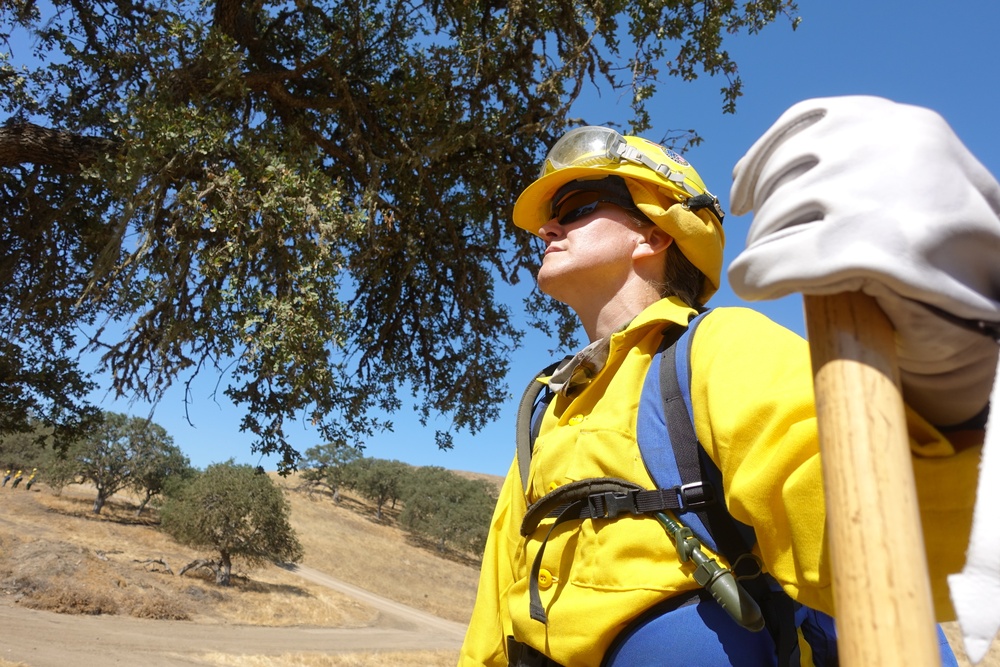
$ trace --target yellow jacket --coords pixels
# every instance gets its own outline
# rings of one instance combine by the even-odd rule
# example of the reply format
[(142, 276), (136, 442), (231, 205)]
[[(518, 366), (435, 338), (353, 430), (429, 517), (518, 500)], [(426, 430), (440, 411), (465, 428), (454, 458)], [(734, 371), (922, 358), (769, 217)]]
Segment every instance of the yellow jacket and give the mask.
[[(538, 579), (547, 624), (529, 617), (529, 579), (532, 562), (553, 521), (548, 518), (526, 539), (519, 535), (527, 505), (567, 482), (598, 477), (619, 477), (654, 489), (636, 443), (636, 418), (641, 387), (666, 327), (687, 322), (692, 311), (673, 299), (664, 299), (647, 308), (624, 330), (613, 335), (607, 363), (588, 385), (567, 397), (559, 395), (548, 406), (533, 448), (526, 499), (515, 458), (497, 502), (484, 555), (476, 604), (459, 660), (460, 667), (506, 665), (505, 638), (509, 635), (541, 651), (565, 667), (597, 666), (616, 635), (634, 618), (660, 600), (696, 587), (690, 562), (682, 565), (663, 527), (652, 517), (629, 516), (612, 520), (571, 521), (558, 526), (548, 538)], [(721, 471), (730, 514), (754, 528), (765, 567), (795, 600), (833, 615), (829, 558), (824, 535), (825, 514), (808, 345), (803, 339), (750, 309), (721, 307), (707, 314), (692, 341), (691, 370), (695, 430), (701, 443)], [(936, 604), (941, 619), (952, 617), (944, 575), (961, 570), (970, 527), (980, 447), (957, 453), (943, 436), (916, 415), (908, 412), (914, 464), (928, 548)]]

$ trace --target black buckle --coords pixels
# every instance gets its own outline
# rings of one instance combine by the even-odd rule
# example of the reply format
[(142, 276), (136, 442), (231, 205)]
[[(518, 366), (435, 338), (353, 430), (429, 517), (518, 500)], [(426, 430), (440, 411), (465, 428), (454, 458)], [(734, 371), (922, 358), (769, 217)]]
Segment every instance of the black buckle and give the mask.
[(684, 207), (692, 211), (698, 210), (704, 208), (710, 208), (720, 222), (722, 223), (725, 215), (718, 198), (708, 193), (704, 193), (699, 195), (693, 196), (688, 199), (683, 203)]
[(615, 518), (623, 511), (633, 514), (639, 514), (636, 500), (637, 490), (622, 492), (605, 492), (588, 496), (587, 501), (591, 511), (591, 518), (606, 518), (611, 519)]
[(677, 494), (680, 512), (697, 511), (704, 507), (714, 503), (716, 499), (713, 485), (703, 482), (695, 482), (675, 487)]
[(558, 667), (556, 663), (552, 662), (545, 654), (537, 650), (526, 644), (519, 642), (512, 636), (507, 637), (508, 658), (510, 667)]

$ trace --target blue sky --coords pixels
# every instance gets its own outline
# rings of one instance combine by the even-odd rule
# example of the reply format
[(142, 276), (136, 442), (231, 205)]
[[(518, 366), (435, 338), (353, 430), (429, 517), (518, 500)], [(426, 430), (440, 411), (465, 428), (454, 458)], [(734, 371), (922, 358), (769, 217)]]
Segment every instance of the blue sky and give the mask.
[[(996, 0), (956, 0), (947, 4), (908, 0), (800, 0), (801, 25), (794, 33), (784, 18), (754, 37), (736, 37), (727, 47), (739, 65), (745, 89), (735, 115), (721, 114), (720, 80), (703, 79), (690, 83), (667, 81), (650, 106), (654, 127), (646, 136), (656, 140), (674, 128), (696, 128), (706, 141), (685, 154), (728, 211), (732, 166), (753, 142), (789, 106), (806, 98), (850, 94), (871, 94), (932, 108), (942, 114), (965, 142), (994, 175), (1000, 174), (1000, 137), (996, 120), (1000, 111), (1000, 44), (995, 27), (1000, 24), (1000, 3)], [(514, 370), (509, 379), (511, 397), (504, 401), (499, 420), (478, 434), (456, 433), (454, 450), (441, 452), (434, 445), (434, 429), (448, 426), (445, 420), (422, 428), (407, 408), (395, 416), (396, 431), (373, 438), (364, 450), (367, 456), (501, 475), (505, 473), (513, 455), (515, 401), (530, 376), (550, 361), (550, 341), (531, 333), (513, 359)], [(238, 430), (240, 412), (224, 401), (210, 397), (218, 378), (206, 378), (193, 389), (188, 424), (180, 392), (169, 394), (157, 408), (153, 419), (164, 426), (197, 467), (228, 458), (273, 469), (274, 461), (251, 453), (251, 438)], [(803, 334), (801, 299), (795, 297), (773, 302), (749, 304), (789, 328)], [(628, 121), (628, 107), (606, 97), (578, 108), (579, 115), (594, 123)], [(728, 264), (742, 247), (751, 218), (730, 216), (726, 218)], [(302, 451), (320, 441), (305, 424), (291, 427), (293, 443)], [(711, 306), (744, 305), (725, 285), (711, 302)], [(145, 408), (105, 402), (102, 407), (145, 416)], [(503, 295), (514, 309), (519, 309), (523, 292), (511, 289)]]

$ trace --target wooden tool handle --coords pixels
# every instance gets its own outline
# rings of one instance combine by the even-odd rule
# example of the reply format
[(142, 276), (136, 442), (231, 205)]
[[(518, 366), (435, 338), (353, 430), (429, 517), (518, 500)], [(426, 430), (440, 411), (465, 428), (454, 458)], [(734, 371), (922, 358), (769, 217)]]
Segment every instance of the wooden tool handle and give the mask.
[(892, 326), (875, 301), (860, 292), (826, 296), (805, 296), (806, 325), (811, 349), (833, 577), (840, 660), (843, 666), (940, 666), (940, 660), (928, 574), (899, 379)]

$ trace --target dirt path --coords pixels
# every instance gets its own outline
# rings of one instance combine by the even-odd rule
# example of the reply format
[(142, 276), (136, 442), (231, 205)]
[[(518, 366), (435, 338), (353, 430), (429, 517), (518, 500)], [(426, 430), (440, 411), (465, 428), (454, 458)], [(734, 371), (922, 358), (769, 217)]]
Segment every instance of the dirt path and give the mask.
[(0, 600), (0, 658), (37, 667), (106, 667), (110, 665), (142, 665), (146, 667), (178, 667), (204, 664), (197, 658), (207, 653), (224, 653), (238, 655), (271, 655), (306, 652), (363, 652), (377, 650), (458, 650), (464, 635), (465, 626), (377, 596), (308, 567), (297, 566), (290, 569), (305, 579), (355, 597), (380, 612), (380, 619), (371, 628), (343, 629), (307, 627), (279, 628), (232, 625), (210, 625), (179, 621), (153, 621), (117, 616), (74, 616), (30, 610)]

